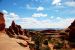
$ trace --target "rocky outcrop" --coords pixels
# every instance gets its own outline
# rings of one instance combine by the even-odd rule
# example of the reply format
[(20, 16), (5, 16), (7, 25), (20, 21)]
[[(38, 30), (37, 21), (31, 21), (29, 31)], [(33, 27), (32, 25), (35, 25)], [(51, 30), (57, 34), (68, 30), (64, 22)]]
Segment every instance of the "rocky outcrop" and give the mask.
[(71, 25), (69, 27), (70, 31), (69, 32), (69, 37), (70, 39), (69, 40), (73, 42), (75, 42), (75, 19), (72, 24), (71, 22)]
[(0, 12), (0, 31), (3, 31), (5, 29), (5, 25), (4, 14)]
[(69, 37), (70, 45), (71, 47), (75, 47), (75, 19), (72, 24), (71, 22), (71, 25), (69, 27), (70, 31), (69, 32)]
[[(28, 37), (22, 35), (20, 36), (19, 34), (19, 38), (15, 38), (18, 37), (18, 36), (14, 36), (18, 34), (18, 30), (21, 29), (20, 26), (16, 26), (14, 22), (12, 23), (12, 26), (10, 26), (9, 28), (5, 29), (5, 19), (4, 19), (4, 14), (0, 12), (0, 50), (30, 50), (28, 43), (25, 41), (24, 41), (29, 39)], [(13, 38), (10, 38), (10, 37), (13, 37)], [(19, 38), (22, 38), (22, 39), (19, 39)], [(5, 30), (7, 31), (5, 32)], [(24, 39), (23, 41), (22, 39)], [(10, 35), (8, 36), (8, 35)], [(8, 35), (7, 35), (8, 34)], [(28, 38), (28, 39), (27, 39)]]
[(75, 30), (75, 20), (74, 20), (69, 27), (70, 29), (70, 30), (74, 28)]
[[(6, 29), (6, 33), (8, 34), (10, 38), (15, 38), (16, 39), (23, 40), (23, 42), (19, 41), (17, 43), (23, 47), (28, 47), (28, 45), (30, 45), (32, 41), (31, 42), (31, 37), (30, 39), (28, 35), (30, 34), (26, 34), (29, 32), (25, 29), (22, 29), (20, 25), (15, 24), (15, 22), (13, 20), (12, 23), (10, 27)], [(26, 44), (24, 44), (24, 41), (28, 43)]]
[(7, 34), (11, 37), (14, 35), (24, 35), (25, 34), (23, 30), (20, 25), (15, 24), (15, 22), (13, 20), (12, 23), (10, 27), (6, 29)]

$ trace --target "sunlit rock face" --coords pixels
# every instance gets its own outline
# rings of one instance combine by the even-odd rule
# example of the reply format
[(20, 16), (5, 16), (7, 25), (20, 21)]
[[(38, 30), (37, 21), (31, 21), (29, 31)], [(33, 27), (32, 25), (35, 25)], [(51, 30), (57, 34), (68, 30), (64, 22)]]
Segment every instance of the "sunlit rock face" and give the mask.
[(74, 46), (75, 48), (75, 19), (72, 24), (71, 22), (71, 25), (69, 27), (70, 31), (69, 32), (69, 40), (73, 48)]
[(4, 14), (0, 12), (0, 31), (3, 31), (5, 29), (5, 25)]

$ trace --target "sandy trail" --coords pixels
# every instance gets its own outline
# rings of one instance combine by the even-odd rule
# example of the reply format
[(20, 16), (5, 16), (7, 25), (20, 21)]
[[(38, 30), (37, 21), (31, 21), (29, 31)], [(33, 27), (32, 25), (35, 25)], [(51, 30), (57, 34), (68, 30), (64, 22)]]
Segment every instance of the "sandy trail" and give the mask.
[[(4, 36), (0, 36), (0, 50), (30, 50), (29, 47), (30, 46), (24, 47), (20, 46), (14, 38), (13, 39), (8, 37), (7, 35), (2, 35)], [(19, 39), (19, 41), (20, 41), (20, 40)]]

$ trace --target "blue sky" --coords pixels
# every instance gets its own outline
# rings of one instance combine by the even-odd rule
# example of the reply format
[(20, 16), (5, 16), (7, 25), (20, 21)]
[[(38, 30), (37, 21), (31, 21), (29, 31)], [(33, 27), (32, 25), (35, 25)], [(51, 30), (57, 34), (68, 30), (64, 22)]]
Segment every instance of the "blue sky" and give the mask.
[(12, 24), (11, 23), (13, 19), (16, 23), (17, 24), (21, 25), (23, 29), (24, 28), (66, 28), (72, 23), (75, 18), (75, 0), (0, 0), (0, 11), (1, 11), (5, 14), (6, 26), (7, 27), (8, 27)]

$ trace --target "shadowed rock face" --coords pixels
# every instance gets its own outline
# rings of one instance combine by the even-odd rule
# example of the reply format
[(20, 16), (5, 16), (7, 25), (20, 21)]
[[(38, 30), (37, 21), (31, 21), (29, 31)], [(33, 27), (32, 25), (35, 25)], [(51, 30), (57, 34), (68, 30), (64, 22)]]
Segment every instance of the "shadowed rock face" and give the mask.
[[(27, 31), (21, 28), (21, 26), (14, 23), (16, 22), (12, 21), (12, 23), (10, 27), (6, 29), (6, 32), (10, 38), (14, 38), (17, 39), (24, 41), (25, 42), (20, 42), (22, 41), (17, 42), (20, 46), (25, 47), (25, 48), (29, 46), (31, 44), (29, 42), (32, 41), (27, 37), (26, 33), (27, 35)], [(26, 42), (28, 44), (23, 43)], [(27, 42), (27, 40), (28, 40), (28, 41)], [(29, 47), (29, 49), (30, 49), (30, 48)], [(30, 41), (29, 41), (29, 40), (30, 40)]]
[(26, 34), (29, 32), (25, 29), (22, 29), (20, 25), (15, 24), (15, 22), (13, 20), (12, 23), (10, 27), (6, 29), (6, 33), (10, 36), (8, 37), (13, 37), (13, 35), (23, 35), (28, 37), (29, 34)]
[[(70, 30), (69, 35), (70, 41), (73, 41), (75, 42), (75, 20), (74, 20), (72, 24), (71, 22), (71, 25), (69, 27)], [(73, 40), (73, 39), (74, 39), (74, 40)]]
[(72, 24), (71, 22), (71, 25), (69, 27), (70, 31), (69, 32), (69, 40), (71, 44), (72, 47), (75, 47), (75, 19)]
[(5, 29), (5, 25), (4, 14), (0, 12), (0, 31), (3, 31)]
[[(8, 29), (6, 29), (6, 31), (9, 36), (12, 37), (12, 35), (22, 35), (23, 32), (21, 31), (21, 26), (20, 25), (17, 25), (15, 23), (13, 20), (11, 26)], [(8, 32), (10, 32), (8, 33)], [(9, 34), (10, 33), (10, 34)], [(11, 36), (10, 35), (11, 35)]]
[(70, 30), (74, 28), (75, 30), (75, 20), (74, 20), (69, 27), (70, 29)]

